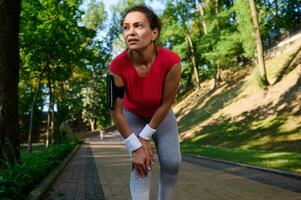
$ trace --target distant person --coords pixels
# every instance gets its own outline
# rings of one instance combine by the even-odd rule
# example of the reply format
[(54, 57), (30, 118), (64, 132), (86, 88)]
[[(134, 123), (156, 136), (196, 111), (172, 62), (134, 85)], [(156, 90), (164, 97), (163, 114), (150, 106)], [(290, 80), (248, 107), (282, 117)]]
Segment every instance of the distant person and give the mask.
[(124, 141), (131, 157), (132, 165), (132, 170), (130, 178), (130, 191), (133, 200), (148, 200), (150, 195), (151, 177), (151, 171), (154, 161), (154, 154), (150, 142), (153, 138), (157, 151), (160, 164), (160, 175), (158, 197), (159, 200), (168, 200), (172, 198), (181, 161), (181, 157), (178, 136), (178, 130), (175, 116), (171, 108), (177, 93), (180, 77), (181, 68), (180, 65), (180, 57), (175, 53), (162, 47), (157, 46), (155, 43), (159, 36), (161, 28), (160, 18), (149, 8), (145, 6), (134, 6), (126, 11), (122, 19), (123, 36), (126, 43), (127, 47), (122, 53), (114, 58), (109, 68), (111, 80), (108, 80), (110, 85), (109, 91), (111, 96), (109, 103), (113, 120), (120, 133), (125, 139)]
[(68, 139), (74, 137), (75, 135), (71, 128), (69, 124), (69, 123), (68, 119), (67, 121), (63, 121), (60, 126), (59, 129), (61, 133), (63, 138), (66, 139)]

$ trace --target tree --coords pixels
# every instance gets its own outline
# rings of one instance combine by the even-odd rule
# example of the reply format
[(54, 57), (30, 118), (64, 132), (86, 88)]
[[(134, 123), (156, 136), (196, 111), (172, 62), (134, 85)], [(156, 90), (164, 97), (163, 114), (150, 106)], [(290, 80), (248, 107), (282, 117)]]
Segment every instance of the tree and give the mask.
[[(195, 84), (197, 88), (200, 86), (199, 72), (198, 67), (196, 61), (196, 59), (195, 46), (193, 41), (191, 35), (188, 25), (187, 26), (190, 16), (191, 18), (189, 11), (184, 9), (185, 7), (183, 4), (183, 2), (177, 1), (176, 6), (178, 7), (177, 10), (178, 19), (180, 20), (181, 25), (184, 30), (185, 39), (186, 39), (188, 46), (190, 57), (192, 63), (195, 81)], [(186, 3), (188, 3), (187, 1)]]
[(213, 80), (213, 89), (219, 87), (220, 83), (222, 80), (222, 70), (231, 68), (237, 64), (239, 56), (241, 52), (241, 45), (239, 39), (239, 37), (234, 19), (233, 5), (233, 1), (223, 0), (207, 0), (202, 2), (196, 3), (196, 13), (193, 19), (196, 22), (200, 21), (201, 23), (199, 34), (193, 34), (196, 42), (196, 51), (198, 52), (199, 66), (201, 73), (201, 78), (206, 79), (212, 76)]
[(192, 28), (192, 17), (194, 13), (195, 8), (194, 7), (196, 2), (187, 0), (188, 1), (170, 1), (166, 4), (166, 8), (161, 16), (162, 24), (163, 24), (162, 31), (160, 38), (160, 42), (165, 46), (170, 49), (176, 52), (180, 55), (182, 63), (182, 73), (186, 76), (182, 76), (181, 87), (190, 88), (193, 82), (196, 87), (198, 87), (200, 83), (198, 65), (197, 61), (196, 42), (195, 38), (193, 37), (194, 31)]
[[(106, 79), (105, 78), (111, 58), (111, 48), (109, 44), (107, 44), (107, 36), (105, 41), (101, 41), (95, 40), (93, 42), (86, 50), (84, 62), (86, 67), (82, 71), (82, 80), (80, 86), (77, 91), (80, 97), (81, 113), (81, 117), (86, 124), (90, 127), (92, 131), (99, 128), (103, 128), (109, 126), (111, 122), (107, 105)], [(77, 84), (69, 84), (73, 86)], [(73, 81), (73, 76), (70, 81)], [(78, 80), (75, 82), (79, 82)]]
[(196, 6), (197, 9), (199, 10), (201, 18), (201, 22), (203, 27), (204, 34), (207, 35), (208, 32), (207, 29), (206, 21), (205, 16), (204, 7), (202, 3), (197, 3)]
[(18, 126), (19, 121), (18, 114), (18, 89), (19, 67), (19, 40), (18, 38), (19, 32), (20, 8), (21, 0), (5, 0), (0, 2), (0, 25), (1, 29), (0, 34), (0, 160), (4, 159), (11, 163), (13, 163), (20, 158)]
[(259, 73), (259, 77), (260, 83), (261, 84), (264, 86), (268, 86), (269, 84), (268, 80), (267, 80), (265, 64), (264, 59), (264, 52), (261, 38), (260, 33), (257, 15), (256, 9), (256, 5), (254, 0), (249, 0), (252, 18), (253, 23), (254, 27), (254, 35), (256, 43), (257, 55), (257, 61)]
[(101, 26), (106, 17), (105, 12), (105, 7), (103, 2), (98, 2), (100, 3), (95, 2), (95, 0), (90, 0), (90, 2), (87, 9), (86, 10), (85, 17), (84, 15), (83, 21), (86, 27), (95, 31), (97, 31)]
[(238, 31), (239, 31), (239, 36), (238, 38), (242, 45), (243, 51), (241, 54), (241, 59), (253, 59), (255, 54), (256, 49), (256, 45), (254, 41), (254, 40), (249, 39), (253, 37), (253, 27), (251, 15), (250, 6), (249, 2), (245, 1), (234, 1), (234, 7), (235, 15), (236, 19), (235, 19)]
[(296, 31), (300, 30), (301, 21), (301, 17), (300, 0), (256, 0), (256, 6), (258, 10), (257, 14), (259, 23), (261, 36), (263, 43), (265, 47), (269, 48), (276, 44), (280, 40), (284, 37), (288, 36), (292, 33)]
[[(45, 99), (49, 100), (48, 106), (48, 110), (46, 134), (46, 145), (53, 141), (54, 131), (61, 121), (55, 121), (54, 107), (63, 99), (57, 96), (64, 93), (59, 93), (61, 86), (67, 79), (71, 77), (73, 68), (84, 68), (84, 64), (83, 60), (86, 55), (86, 49), (92, 42), (93, 38), (96, 34), (96, 30), (89, 29), (82, 25), (82, 17), (84, 12), (78, 8), (82, 4), (82, 0), (66, 0), (58, 2), (54, 0), (42, 1), (36, 1), (32, 2), (27, 0), (22, 1), (21, 34), (22, 68), (37, 82), (30, 87), (34, 92), (30, 93), (36, 95), (40, 90), (39, 84), (43, 88), (42, 92), (48, 92)], [(35, 108), (35, 101), (34, 100), (31, 109), (31, 116), (32, 122)], [(68, 105), (66, 106), (59, 106), (59, 108), (63, 108), (62, 113)], [(65, 121), (64, 117), (60, 117), (60, 120)], [(67, 117), (69, 114), (61, 114)], [(92, 16), (91, 12), (88, 16)], [(29, 142), (31, 135), (29, 134)], [(100, 25), (102, 22), (98, 22)]]
[(33, 126), (35, 106), (37, 101), (38, 96), (40, 89), (42, 77), (44, 73), (44, 69), (40, 74), (38, 78), (38, 82), (37, 84), (35, 93), (33, 99), (31, 103), (31, 107), (30, 120), (29, 128), (28, 139), (28, 150), (31, 154), (32, 150), (32, 140)]

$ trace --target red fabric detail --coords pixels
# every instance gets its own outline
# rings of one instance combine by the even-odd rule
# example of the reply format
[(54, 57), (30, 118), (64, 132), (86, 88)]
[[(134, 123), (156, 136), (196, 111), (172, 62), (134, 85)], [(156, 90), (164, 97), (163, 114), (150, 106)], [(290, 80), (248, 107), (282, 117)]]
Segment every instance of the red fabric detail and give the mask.
[(164, 81), (167, 74), (171, 67), (175, 64), (180, 62), (180, 57), (175, 53), (167, 49), (160, 47), (157, 56), (154, 61), (152, 65), (150, 70), (147, 75), (142, 77), (137, 74), (136, 70), (131, 61), (127, 55), (127, 50), (123, 51), (121, 54), (114, 58), (109, 68), (112, 73), (116, 74), (122, 78), (125, 86), (125, 91), (124, 105), (126, 109), (138, 115), (145, 116), (151, 116), (155, 113), (156, 109), (160, 106), (162, 101), (163, 87)]

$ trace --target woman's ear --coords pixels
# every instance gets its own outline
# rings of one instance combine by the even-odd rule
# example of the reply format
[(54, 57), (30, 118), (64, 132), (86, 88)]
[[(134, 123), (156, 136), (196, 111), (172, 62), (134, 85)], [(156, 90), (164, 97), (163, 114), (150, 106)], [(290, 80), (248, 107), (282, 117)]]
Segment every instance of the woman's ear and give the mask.
[(152, 30), (152, 41), (155, 41), (158, 37), (158, 29), (156, 28)]

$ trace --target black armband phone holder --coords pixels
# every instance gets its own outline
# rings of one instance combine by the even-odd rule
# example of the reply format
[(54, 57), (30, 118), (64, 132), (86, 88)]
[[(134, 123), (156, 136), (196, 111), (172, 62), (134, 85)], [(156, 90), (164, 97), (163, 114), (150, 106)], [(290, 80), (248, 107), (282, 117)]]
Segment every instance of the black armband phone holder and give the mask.
[(107, 88), (107, 104), (110, 110), (114, 110), (114, 108), (115, 102), (118, 97), (122, 99), (124, 96), (124, 87), (118, 87), (116, 86), (112, 75), (111, 74), (107, 74), (106, 78)]

